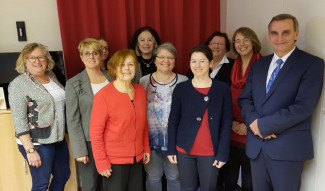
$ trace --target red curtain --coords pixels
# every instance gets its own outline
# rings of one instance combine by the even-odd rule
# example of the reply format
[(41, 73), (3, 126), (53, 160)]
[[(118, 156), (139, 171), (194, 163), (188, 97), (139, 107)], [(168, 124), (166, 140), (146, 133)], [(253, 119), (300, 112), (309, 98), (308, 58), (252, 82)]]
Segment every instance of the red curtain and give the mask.
[(80, 59), (77, 47), (80, 41), (85, 38), (102, 36), (106, 38), (111, 46), (110, 56), (117, 50), (127, 48), (132, 36), (136, 29), (145, 26), (149, 26), (155, 29), (158, 33), (162, 42), (170, 42), (174, 44), (178, 52), (178, 57), (176, 64), (175, 71), (180, 73), (185, 74), (189, 68), (189, 60), (188, 55), (191, 48), (200, 43), (204, 43), (207, 38), (211, 33), (220, 29), (220, 0), (121, 0), (57, 0), (58, 11), (61, 34), (64, 56), (67, 78), (70, 78), (78, 73), (81, 68), (83, 68), (83, 64)]

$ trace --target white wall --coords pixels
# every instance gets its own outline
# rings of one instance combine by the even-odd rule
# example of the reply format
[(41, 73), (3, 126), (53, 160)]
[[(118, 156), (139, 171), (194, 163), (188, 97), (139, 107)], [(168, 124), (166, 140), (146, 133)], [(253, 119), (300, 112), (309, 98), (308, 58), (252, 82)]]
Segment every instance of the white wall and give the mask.
[[(247, 26), (253, 29), (257, 34), (262, 44), (262, 55), (266, 55), (272, 53), (272, 48), (268, 43), (267, 30), (267, 26), (272, 17), (281, 13), (289, 13), (297, 17), (297, 18), (300, 23), (300, 31), (299, 38), (296, 45), (301, 49), (325, 59), (325, 13), (324, 9), (325, 5), (325, 0), (260, 0), (221, 0), (221, 7), (227, 10), (223, 10), (221, 11), (227, 15), (220, 19), (226, 18), (220, 24), (226, 23), (225, 25), (221, 25), (221, 29), (227, 32), (230, 38), (231, 38), (235, 30), (242, 26)], [(311, 161), (307, 161), (305, 167), (302, 177), (302, 182), (301, 191), (317, 191), (324, 190), (325, 186), (325, 131), (324, 127), (325, 121), (325, 100), (324, 89), (320, 102), (313, 116), (313, 131), (315, 158)]]
[[(58, 17), (56, 0), (0, 0), (0, 52), (20, 52), (25, 44), (33, 42), (38, 42), (48, 46), (51, 51), (62, 51), (62, 46), (59, 25)], [(27, 41), (23, 42), (19, 42), (18, 39), (16, 25), (16, 21), (25, 21), (26, 32), (27, 36)]]

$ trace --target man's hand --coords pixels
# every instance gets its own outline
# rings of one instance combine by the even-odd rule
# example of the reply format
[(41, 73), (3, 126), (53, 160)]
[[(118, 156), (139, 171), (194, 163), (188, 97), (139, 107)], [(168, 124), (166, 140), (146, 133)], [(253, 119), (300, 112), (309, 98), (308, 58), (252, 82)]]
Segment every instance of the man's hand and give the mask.
[(263, 139), (262, 135), (261, 135), (259, 130), (258, 127), (257, 119), (256, 119), (249, 125), (251, 126), (249, 126), (253, 133), (253, 134), (258, 136), (262, 139)]
[(274, 139), (278, 137), (274, 134), (270, 134), (272, 135), (269, 135), (263, 139), (268, 140), (274, 138)]

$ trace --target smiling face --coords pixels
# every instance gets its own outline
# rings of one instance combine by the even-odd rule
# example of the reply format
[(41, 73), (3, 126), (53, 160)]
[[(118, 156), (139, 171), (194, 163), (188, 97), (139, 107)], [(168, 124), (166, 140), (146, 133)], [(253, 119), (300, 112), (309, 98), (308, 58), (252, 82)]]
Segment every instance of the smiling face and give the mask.
[(212, 40), (210, 42), (208, 46), (212, 51), (213, 55), (214, 58), (219, 59), (223, 58), (227, 51), (226, 47), (226, 43), (224, 37), (218, 36), (214, 36)]
[(155, 64), (157, 68), (157, 71), (164, 72), (172, 72), (172, 70), (175, 66), (175, 59), (173, 54), (172, 53), (165, 49), (161, 49), (157, 55), (157, 57), (155, 59)]
[(26, 69), (34, 76), (39, 77), (45, 75), (47, 66), (47, 59), (44, 53), (39, 47), (35, 48), (27, 58), (25, 62)]
[(155, 43), (154, 37), (152, 35), (149, 31), (143, 31), (138, 37), (138, 43), (139, 49), (141, 52), (141, 54), (152, 54)]
[(133, 78), (135, 74), (135, 61), (132, 56), (127, 56), (129, 57), (126, 57), (125, 61), (116, 68), (116, 78), (123, 81), (131, 81)]
[(253, 45), (252, 41), (243, 35), (242, 33), (238, 32), (235, 37), (235, 48), (237, 52), (240, 56), (247, 56), (253, 54)]
[(212, 62), (209, 62), (208, 58), (201, 52), (193, 52), (190, 59), (190, 66), (191, 70), (194, 75), (194, 77), (198, 77), (209, 76), (209, 69), (212, 64)]
[(80, 56), (81, 59), (84, 64), (86, 69), (99, 69), (101, 64), (101, 54), (99, 52), (95, 51), (91, 48), (85, 48)]
[(291, 51), (294, 47), (295, 46), (295, 42), (298, 38), (298, 36), (299, 32), (294, 30), (294, 22), (290, 19), (286, 19), (284, 20), (274, 21), (270, 24), (269, 31), (269, 42), (278, 56), (281, 57), (285, 55)]

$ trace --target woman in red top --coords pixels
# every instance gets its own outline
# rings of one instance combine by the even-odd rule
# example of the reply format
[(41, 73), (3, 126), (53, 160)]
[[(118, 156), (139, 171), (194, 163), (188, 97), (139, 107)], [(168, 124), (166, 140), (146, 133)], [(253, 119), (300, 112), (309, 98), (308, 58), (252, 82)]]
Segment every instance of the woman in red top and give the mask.
[(104, 177), (104, 186), (107, 190), (130, 191), (143, 191), (143, 186), (142, 163), (147, 164), (150, 159), (150, 151), (148, 133), (148, 126), (146, 116), (146, 97), (144, 88), (140, 85), (131, 82), (134, 76), (137, 63), (137, 59), (133, 50), (121, 50), (116, 52), (108, 62), (109, 75), (117, 79), (101, 89), (94, 97), (90, 127), (90, 136), (96, 167), (98, 171)]
[(251, 173), (250, 168), (250, 162), (245, 152), (246, 140), (247, 128), (243, 121), (240, 108), (237, 103), (237, 100), (246, 82), (250, 67), (253, 62), (261, 57), (260, 52), (261, 48), (261, 44), (257, 36), (253, 30), (247, 27), (243, 27), (236, 30), (234, 34), (232, 39), (233, 43), (233, 47), (238, 56), (235, 61), (232, 69), (231, 78), (231, 86), (233, 109), (233, 122), (231, 140), (231, 144), (228, 162), (225, 166), (223, 170), (225, 174), (225, 190), (230, 191), (234, 191), (236, 190), (240, 167), (241, 167), (242, 191), (251, 191), (252, 189)]

